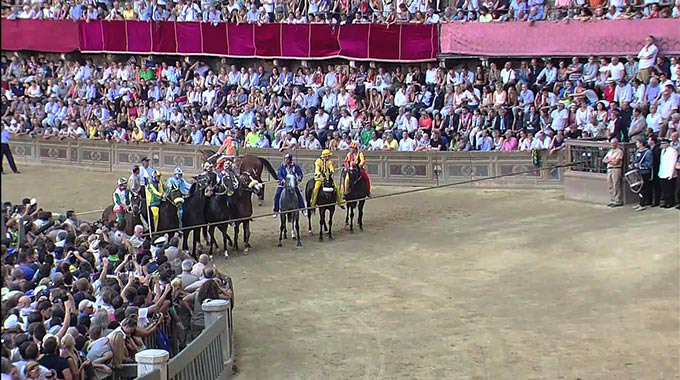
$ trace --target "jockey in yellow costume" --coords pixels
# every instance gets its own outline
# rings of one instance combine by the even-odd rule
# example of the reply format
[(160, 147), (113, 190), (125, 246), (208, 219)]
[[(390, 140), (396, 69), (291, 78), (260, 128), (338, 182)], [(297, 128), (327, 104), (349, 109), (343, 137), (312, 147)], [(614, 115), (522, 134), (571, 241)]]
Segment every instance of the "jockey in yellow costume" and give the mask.
[[(350, 151), (348, 152), (344, 162), (344, 167), (347, 168), (354, 167), (358, 167), (361, 175), (366, 182), (369, 190), (369, 197), (371, 190), (372, 192), (370, 179), (367, 172), (365, 168), (365, 158), (363, 152), (359, 150), (359, 147), (357, 142), (354, 141), (350, 143)], [(347, 193), (350, 187), (349, 179), (349, 175), (346, 175), (344, 182), (344, 191)]]
[[(315, 161), (315, 169), (314, 173), (315, 177), (315, 184), (313, 190), (310, 207), (315, 207), (317, 204), (318, 194), (323, 184), (324, 178), (332, 178), (335, 169), (332, 161), (330, 160), (331, 154), (330, 150), (324, 149), (321, 154), (320, 158)], [(342, 195), (335, 181), (332, 182), (336, 192), (336, 202), (342, 207), (343, 202)]]

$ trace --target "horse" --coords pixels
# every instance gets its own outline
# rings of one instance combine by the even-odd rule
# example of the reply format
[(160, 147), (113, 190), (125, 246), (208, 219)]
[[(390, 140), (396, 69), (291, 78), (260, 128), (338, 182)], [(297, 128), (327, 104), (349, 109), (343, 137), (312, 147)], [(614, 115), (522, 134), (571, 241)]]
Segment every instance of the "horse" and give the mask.
[[(267, 159), (254, 155), (247, 154), (236, 159), (236, 163), (239, 170), (242, 171), (249, 172), (253, 177), (256, 180), (262, 185), (262, 189), (260, 193), (258, 193), (258, 205), (261, 207), (264, 199), (264, 185), (261, 176), (265, 168), (273, 179), (279, 178), (277, 172)], [(200, 150), (203, 155), (204, 161), (214, 164), (218, 158), (216, 151), (210, 150)]]
[(209, 175), (213, 192), (212, 196), (207, 199), (205, 213), (206, 222), (211, 224), (207, 227), (207, 231), (209, 250), (209, 254), (212, 258), (213, 252), (213, 247), (218, 247), (215, 241), (214, 234), (216, 228), (222, 233), (224, 253), (225, 258), (229, 258), (229, 246), (234, 244), (228, 234), (228, 221), (230, 216), (227, 192), (229, 187), (224, 183), (225, 178), (218, 182), (216, 173), (210, 173)]
[[(319, 209), (319, 224), (320, 228), (319, 233), (319, 241), (323, 241), (323, 233), (324, 231), (328, 232), (328, 239), (333, 241), (332, 231), (333, 217), (335, 212), (335, 208), (337, 197), (332, 176), (323, 179), (321, 188), (317, 198), (317, 205)], [(305, 189), (305, 196), (307, 204), (311, 205), (312, 194), (315, 184), (315, 180), (313, 178), (307, 181)], [(309, 233), (312, 234), (312, 227), (311, 223), (312, 215), (315, 211), (315, 209), (310, 209), (307, 213)], [(329, 216), (328, 223), (326, 223), (326, 211), (329, 211)]]
[[(123, 231), (126, 235), (131, 236), (134, 234), (134, 226), (142, 224), (142, 216), (148, 221), (148, 212), (144, 198), (140, 195), (133, 194), (131, 197), (130, 206), (125, 213), (123, 224), (119, 226), (119, 229)], [(117, 222), (117, 218), (113, 210), (113, 205), (108, 205), (102, 213), (101, 221), (110, 224)]]
[(358, 208), (358, 215), (357, 220), (360, 231), (363, 231), (363, 211), (365, 200), (369, 193), (368, 184), (362, 175), (358, 167), (351, 167), (347, 169), (343, 169), (343, 181), (345, 175), (349, 177), (349, 188), (345, 190), (344, 199), (347, 204), (347, 209), (346, 213), (345, 226), (349, 226), (350, 232), (354, 232), (354, 216), (355, 208)]
[(282, 238), (287, 238), (286, 233), (287, 231), (286, 226), (287, 222), (291, 222), (297, 243), (297, 247), (301, 247), (302, 243), (299, 228), (299, 220), (298, 199), (296, 191), (297, 185), (297, 177), (291, 174), (287, 174), (285, 181), (285, 185), (281, 194), (280, 203), (280, 210), (279, 214), (280, 222), (280, 230), (278, 243), (278, 247), (282, 247)]
[[(189, 197), (185, 198), (182, 206), (183, 208), (182, 226), (181, 233), (183, 237), (183, 249), (188, 249), (188, 234), (193, 231), (193, 239), (192, 256), (196, 257), (196, 250), (199, 243), (200, 235), (200, 227), (194, 227), (205, 224), (205, 205), (207, 197), (211, 195), (211, 190), (208, 185), (208, 178), (204, 176), (193, 177), (197, 181), (191, 185)], [(158, 232), (167, 232), (169, 237), (173, 237), (175, 230), (179, 230), (178, 206), (173, 200), (183, 197), (181, 193), (178, 189), (173, 188), (159, 206), (159, 221), (157, 231), (153, 231), (155, 236)]]
[(249, 172), (244, 171), (239, 174), (239, 187), (234, 195), (234, 202), (236, 209), (231, 213), (235, 219), (234, 231), (233, 250), (238, 252), (239, 248), (238, 243), (239, 230), (242, 224), (243, 228), (244, 254), (248, 254), (251, 247), (249, 242), (250, 236), (250, 218), (253, 214), (252, 201), (251, 197), (253, 193), (259, 197), (264, 193), (264, 185), (260, 182)]

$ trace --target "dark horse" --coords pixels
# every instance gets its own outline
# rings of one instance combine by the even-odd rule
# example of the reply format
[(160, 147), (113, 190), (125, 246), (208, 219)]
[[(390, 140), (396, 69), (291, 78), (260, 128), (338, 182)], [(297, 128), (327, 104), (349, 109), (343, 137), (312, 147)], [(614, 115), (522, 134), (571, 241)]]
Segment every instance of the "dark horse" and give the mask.
[(347, 210), (345, 222), (345, 225), (350, 227), (350, 232), (353, 232), (354, 220), (354, 214), (355, 208), (358, 208), (358, 215), (357, 220), (360, 231), (363, 231), (363, 211), (365, 200), (369, 193), (368, 184), (361, 174), (359, 169), (356, 166), (348, 169), (343, 169), (343, 181), (345, 175), (349, 177), (349, 187), (345, 191), (344, 198), (347, 204)]
[[(319, 206), (319, 241), (323, 241), (323, 232), (327, 231), (329, 240), (333, 240), (332, 231), (333, 217), (335, 212), (335, 208), (337, 197), (334, 185), (333, 178), (329, 177), (322, 180), (322, 187), (319, 191), (317, 199), (317, 206)], [(312, 195), (315, 184), (315, 179), (311, 178), (306, 184), (305, 193), (306, 203), (311, 206)], [(312, 234), (312, 227), (311, 223), (312, 215), (315, 211), (315, 209), (310, 209), (307, 213), (309, 233)], [(329, 211), (329, 218), (328, 223), (326, 223), (326, 211)]]
[[(267, 159), (253, 155), (247, 154), (236, 159), (236, 164), (240, 171), (249, 172), (255, 180), (256, 180), (261, 184), (263, 183), (261, 176), (265, 168), (273, 179), (279, 178), (277, 172)], [(218, 158), (215, 151), (211, 150), (201, 150), (204, 160), (214, 164)], [(258, 196), (258, 205), (261, 206), (264, 199), (264, 186)]]
[(209, 249), (209, 254), (212, 258), (213, 252), (213, 248), (218, 246), (215, 241), (214, 234), (216, 228), (222, 233), (224, 253), (226, 259), (229, 255), (229, 247), (232, 243), (227, 231), (228, 225), (227, 221), (230, 215), (227, 192), (228, 192), (227, 185), (225, 185), (224, 180), (219, 181), (215, 173), (209, 173), (211, 186), (213, 189), (212, 196), (207, 199), (205, 213), (206, 222), (211, 224), (207, 229)]
[[(188, 249), (188, 238), (189, 232), (192, 232), (193, 241), (192, 252), (192, 256), (196, 257), (196, 251), (200, 238), (200, 225), (205, 224), (205, 208), (206, 200), (211, 194), (212, 189), (209, 186), (209, 178), (206, 176), (195, 176), (196, 182), (191, 186), (189, 195), (183, 202), (182, 232), (183, 238), (183, 249)], [(164, 200), (159, 207), (159, 221), (158, 230), (161, 234), (166, 230), (170, 236), (174, 235), (174, 231), (167, 230), (177, 230), (179, 227), (179, 221), (177, 213), (178, 207), (172, 200), (176, 199), (182, 194), (176, 189), (171, 189), (168, 199)]]
[(281, 194), (280, 203), (280, 211), (279, 215), (280, 221), (280, 231), (278, 243), (278, 247), (282, 247), (282, 238), (287, 238), (287, 222), (290, 222), (293, 230), (290, 232), (294, 233), (296, 238), (298, 247), (302, 246), (301, 238), (299, 230), (299, 220), (298, 199), (296, 191), (297, 185), (297, 178), (293, 175), (290, 174), (286, 176), (284, 188)]
[[(142, 224), (142, 216), (148, 221), (148, 213), (145, 201), (141, 195), (132, 195), (129, 209), (125, 213), (123, 224), (118, 227), (129, 236), (134, 235), (134, 226)], [(102, 213), (101, 220), (109, 225), (118, 220), (113, 210), (113, 205), (109, 205)]]
[(242, 171), (239, 176), (239, 187), (234, 195), (234, 202), (236, 209), (232, 212), (232, 216), (237, 220), (235, 223), (234, 230), (233, 251), (239, 251), (238, 241), (239, 229), (242, 224), (243, 230), (244, 254), (248, 254), (249, 250), (251, 246), (249, 242), (250, 236), (250, 218), (253, 214), (252, 199), (253, 192), (260, 198), (264, 192), (264, 185), (253, 176), (250, 172)]

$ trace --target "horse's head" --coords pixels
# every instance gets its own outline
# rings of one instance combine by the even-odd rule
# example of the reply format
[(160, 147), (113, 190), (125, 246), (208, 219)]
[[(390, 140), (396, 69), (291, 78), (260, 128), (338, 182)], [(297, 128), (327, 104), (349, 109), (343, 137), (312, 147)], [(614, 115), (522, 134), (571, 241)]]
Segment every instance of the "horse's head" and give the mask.
[(195, 182), (192, 188), (192, 194), (194, 194), (196, 190), (203, 193), (204, 196), (208, 197), (212, 196), (214, 189), (214, 185), (213, 187), (214, 181), (209, 174), (202, 174), (194, 177)]
[[(171, 203), (175, 204), (177, 200), (183, 199), (183, 195), (181, 191), (175, 186), (172, 186), (167, 196), (167, 198)], [(192, 185), (192, 190), (195, 186), (196, 185)]]
[(144, 199), (139, 195), (133, 195), (131, 198), (130, 206), (130, 210), (131, 212), (134, 216), (138, 216), (143, 210), (143, 205)]
[(351, 166), (351, 167), (347, 169), (347, 174), (349, 178), (350, 186), (352, 187), (358, 183), (362, 178), (359, 168), (355, 166)]
[(247, 171), (242, 171), (239, 179), (239, 183), (243, 190), (251, 191), (257, 195), (261, 195), (264, 188), (262, 183), (258, 182), (253, 175), (253, 174)]
[(291, 174), (287, 174), (285, 180), (285, 190), (289, 191), (293, 191), (296, 189), (297, 185), (297, 178), (295, 175)]

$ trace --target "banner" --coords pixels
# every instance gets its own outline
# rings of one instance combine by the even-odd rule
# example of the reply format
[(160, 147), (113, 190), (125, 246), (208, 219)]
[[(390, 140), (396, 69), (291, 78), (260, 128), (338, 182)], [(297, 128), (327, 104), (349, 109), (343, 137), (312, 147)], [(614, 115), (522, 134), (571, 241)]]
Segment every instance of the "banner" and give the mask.
[[(355, 24), (339, 26), (322, 24), (246, 24), (182, 22), (104, 21), (78, 22), (43, 20), (8, 20), (2, 19), (2, 50), (28, 50), (58, 52), (67, 52), (78, 50), (84, 53), (108, 53), (206, 55), (245, 58), (321, 59), (341, 57), (348, 59), (404, 62), (427, 61), (436, 60), (438, 53), (438, 25), (394, 25), (389, 28), (380, 24)], [(60, 36), (58, 44), (53, 40), (56, 35)]]
[(574, 56), (605, 55), (620, 55), (637, 54), (643, 45), (647, 35), (654, 35), (657, 41), (656, 45), (663, 54), (680, 54), (680, 22), (676, 19), (647, 19), (645, 20), (608, 20), (584, 22), (571, 20), (570, 22), (548, 22), (450, 23), (441, 25), (441, 54), (496, 57)]
[(75, 51), (79, 49), (78, 24), (71, 21), (56, 20), (52, 21), (30, 20), (10, 20), (2, 19), (1, 24), (1, 45), (2, 50), (16, 51), (21, 50), (28, 50), (55, 53), (62, 53)]

